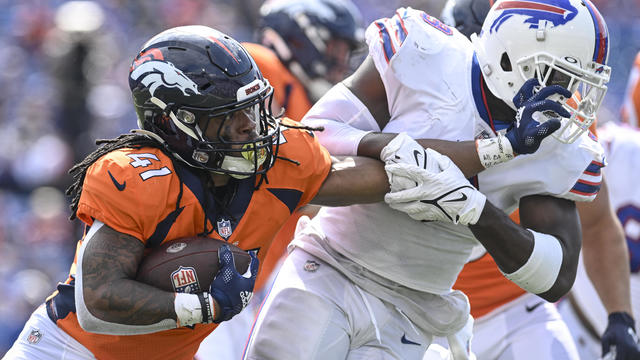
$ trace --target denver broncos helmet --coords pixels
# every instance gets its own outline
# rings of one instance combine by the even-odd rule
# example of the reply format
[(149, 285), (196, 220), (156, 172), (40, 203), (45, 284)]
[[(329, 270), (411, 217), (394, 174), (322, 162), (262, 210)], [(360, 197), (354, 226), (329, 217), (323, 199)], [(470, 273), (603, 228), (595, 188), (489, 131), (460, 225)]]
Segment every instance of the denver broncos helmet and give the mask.
[[(349, 52), (363, 46), (364, 32), (361, 16), (356, 6), (349, 0), (276, 0), (266, 2), (260, 9), (259, 40), (262, 44), (272, 49), (287, 68), (303, 83), (312, 99), (319, 98), (334, 83), (342, 79), (347, 69), (347, 59), (340, 54), (331, 54), (332, 40), (343, 40), (348, 46)], [(330, 73), (337, 69), (342, 72), (337, 79), (331, 79)], [(318, 87), (314, 94), (314, 87)]]
[(558, 99), (571, 114), (571, 118), (563, 119), (562, 127), (553, 134), (559, 141), (570, 143), (586, 132), (593, 121), (606, 93), (611, 69), (607, 64), (609, 52), (609, 37), (606, 23), (596, 7), (588, 0), (535, 0), (523, 1), (497, 0), (488, 12), (480, 33), (470, 35), (487, 85), (491, 92), (514, 108), (512, 98), (527, 79), (537, 77), (542, 86), (558, 84), (581, 96), (572, 98), (577, 105), (570, 106), (565, 99)]
[[(242, 178), (257, 174), (264, 174), (274, 163), (276, 156), (279, 125), (264, 102), (271, 100), (273, 90), (248, 53), (237, 41), (218, 31), (205, 26), (181, 26), (164, 31), (150, 39), (135, 58), (129, 71), (129, 82), (138, 118), (139, 131), (163, 143), (165, 147), (179, 159), (190, 166)], [(223, 138), (219, 131), (217, 139), (208, 139), (204, 134), (212, 118), (221, 118), (225, 121), (232, 121), (232, 115), (238, 111), (251, 111), (255, 118), (258, 137), (249, 141), (239, 142)]]
[(484, 20), (494, 1), (495, 0), (448, 0), (445, 5), (441, 13), (441, 20), (447, 25), (457, 28), (461, 33), (467, 37), (469, 37), (474, 33), (480, 33)]

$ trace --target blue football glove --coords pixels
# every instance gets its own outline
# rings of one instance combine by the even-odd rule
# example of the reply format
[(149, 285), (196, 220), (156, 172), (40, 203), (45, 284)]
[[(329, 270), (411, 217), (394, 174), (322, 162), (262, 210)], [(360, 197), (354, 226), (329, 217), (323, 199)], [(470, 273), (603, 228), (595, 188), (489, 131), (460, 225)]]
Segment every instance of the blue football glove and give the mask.
[(236, 269), (232, 253), (228, 245), (224, 245), (219, 248), (218, 253), (220, 268), (210, 287), (210, 293), (213, 298), (219, 305), (219, 312), (213, 322), (217, 323), (229, 320), (243, 310), (247, 305), (253, 294), (253, 290), (259, 265), (259, 261), (254, 253), (250, 251), (251, 261), (249, 267), (249, 273), (244, 275), (240, 274)]
[(602, 353), (604, 359), (627, 360), (640, 359), (640, 348), (638, 344), (638, 338), (635, 332), (635, 323), (633, 318), (625, 312), (614, 312), (609, 315), (608, 320), (608, 325), (602, 337)]
[[(542, 140), (554, 132), (561, 126), (561, 121), (555, 116), (570, 117), (570, 113), (558, 102), (547, 98), (552, 95), (557, 94), (569, 99), (572, 95), (570, 91), (558, 85), (554, 85), (545, 87), (536, 92), (535, 90), (539, 87), (539, 82), (535, 77), (526, 81), (512, 100), (517, 109), (516, 120), (505, 135), (511, 144), (513, 151), (517, 154), (527, 154), (534, 153), (539, 147)], [(537, 112), (543, 112), (545, 116), (550, 118), (546, 121), (541, 123), (533, 119), (533, 115)]]

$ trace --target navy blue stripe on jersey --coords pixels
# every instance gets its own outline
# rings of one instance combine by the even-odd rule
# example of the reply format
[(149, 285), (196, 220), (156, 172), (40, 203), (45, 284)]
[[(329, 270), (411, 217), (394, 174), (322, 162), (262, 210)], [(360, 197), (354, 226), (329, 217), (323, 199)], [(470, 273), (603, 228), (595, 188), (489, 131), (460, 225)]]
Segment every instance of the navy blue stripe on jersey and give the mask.
[(266, 189), (273, 194), (282, 202), (289, 208), (290, 214), (294, 211), (298, 205), (303, 194), (301, 191), (293, 189), (273, 188)]
[(205, 185), (204, 181), (184, 165), (180, 164), (176, 161), (174, 165), (176, 172), (186, 187), (191, 191), (198, 201), (211, 224), (216, 224), (216, 214), (215, 203), (211, 191), (205, 191)]
[(383, 47), (384, 53), (387, 64), (395, 53), (395, 48), (393, 45), (391, 37), (383, 21), (379, 20), (374, 23), (378, 27)]
[(589, 165), (584, 172), (585, 174), (593, 176), (597, 176), (601, 175), (601, 169), (604, 165), (603, 163), (592, 161)]
[(167, 217), (157, 224), (156, 228), (153, 234), (148, 238), (146, 243), (146, 247), (150, 248), (155, 247), (161, 244), (166, 238), (171, 228), (175, 222), (177, 218), (181, 213), (185, 207), (180, 207), (170, 213)]
[[(236, 223), (239, 222), (242, 217), (248, 208), (255, 190), (255, 176), (253, 176), (248, 178), (240, 180), (236, 179), (230, 181), (237, 181), (237, 187), (236, 194), (230, 203), (227, 207), (227, 212), (235, 219)], [(233, 229), (235, 229), (235, 225), (232, 220)]]
[(494, 133), (501, 130), (506, 129), (512, 124), (513, 120), (505, 121), (493, 119), (490, 113), (486, 99), (486, 95), (482, 84), (484, 80), (482, 74), (477, 58), (476, 54), (474, 53), (472, 61), (471, 78), (472, 92), (477, 111), (482, 119), (490, 126)]
[(601, 186), (600, 182), (595, 183), (579, 179), (574, 186), (569, 192), (575, 193), (580, 195), (589, 196), (597, 194)]

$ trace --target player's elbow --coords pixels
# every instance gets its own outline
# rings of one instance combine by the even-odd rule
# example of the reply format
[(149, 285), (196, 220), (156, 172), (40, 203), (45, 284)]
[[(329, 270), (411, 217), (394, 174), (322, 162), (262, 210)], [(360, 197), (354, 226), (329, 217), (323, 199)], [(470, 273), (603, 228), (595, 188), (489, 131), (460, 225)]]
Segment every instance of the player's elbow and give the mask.
[(576, 275), (575, 271), (572, 272), (568, 271), (563, 273), (559, 274), (558, 278), (556, 282), (552, 287), (552, 288), (545, 292), (537, 295), (546, 300), (550, 302), (557, 302), (570, 291), (572, 287), (575, 280)]

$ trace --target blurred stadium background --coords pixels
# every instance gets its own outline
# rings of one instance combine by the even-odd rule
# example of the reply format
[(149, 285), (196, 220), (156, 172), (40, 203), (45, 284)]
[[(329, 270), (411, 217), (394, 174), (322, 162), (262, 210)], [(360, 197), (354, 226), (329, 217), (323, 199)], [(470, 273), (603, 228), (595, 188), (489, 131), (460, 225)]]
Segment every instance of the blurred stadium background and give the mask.
[[(79, 222), (68, 222), (68, 202), (63, 191), (72, 182), (66, 171), (94, 148), (95, 138), (111, 138), (136, 126), (127, 80), (128, 68), (133, 57), (146, 39), (166, 28), (189, 24), (201, 24), (214, 27), (241, 41), (252, 41), (261, 0), (106, 0), (84, 1), (36, 0), (0, 0), (0, 172), (0, 356), (10, 347), (30, 314), (55, 288), (56, 283), (65, 279), (81, 229)], [(640, 0), (595, 0), (607, 21), (611, 36), (610, 64), (613, 69), (610, 89), (600, 114), (600, 121), (615, 119), (618, 115), (629, 69), (640, 46)], [(353, 0), (362, 13), (366, 24), (379, 17), (391, 15), (395, 8), (408, 5), (438, 16), (445, 1)]]

